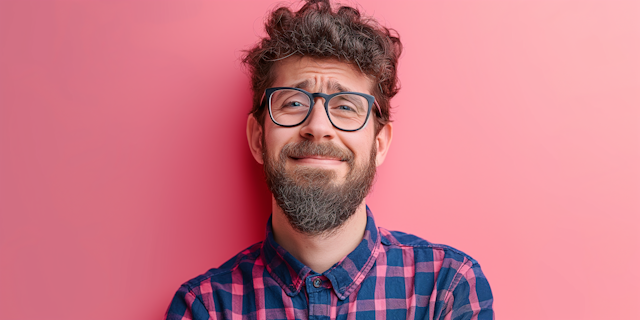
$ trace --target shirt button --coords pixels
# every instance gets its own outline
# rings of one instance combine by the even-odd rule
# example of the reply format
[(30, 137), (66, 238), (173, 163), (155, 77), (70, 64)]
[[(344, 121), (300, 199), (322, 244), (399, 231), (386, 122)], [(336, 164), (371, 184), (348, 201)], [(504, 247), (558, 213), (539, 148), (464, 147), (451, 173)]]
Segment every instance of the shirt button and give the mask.
[(319, 288), (321, 286), (322, 282), (320, 278), (315, 278), (313, 281), (313, 286), (317, 288)]

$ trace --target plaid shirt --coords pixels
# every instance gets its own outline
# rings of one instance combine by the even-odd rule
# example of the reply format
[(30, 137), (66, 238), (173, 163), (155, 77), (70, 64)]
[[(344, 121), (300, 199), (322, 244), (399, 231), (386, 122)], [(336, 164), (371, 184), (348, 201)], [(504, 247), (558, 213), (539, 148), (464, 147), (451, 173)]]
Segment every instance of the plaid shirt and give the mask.
[(372, 214), (367, 207), (368, 219), (363, 239), (357, 248), (330, 269), (320, 275), (300, 262), (275, 242), (269, 219), (266, 240), (248, 248), (218, 268), (213, 269), (183, 284), (176, 293), (167, 311), (166, 320), (189, 319), (368, 319), (494, 319), (491, 289), (478, 263), (467, 255), (449, 246), (433, 244), (412, 235), (376, 227)]

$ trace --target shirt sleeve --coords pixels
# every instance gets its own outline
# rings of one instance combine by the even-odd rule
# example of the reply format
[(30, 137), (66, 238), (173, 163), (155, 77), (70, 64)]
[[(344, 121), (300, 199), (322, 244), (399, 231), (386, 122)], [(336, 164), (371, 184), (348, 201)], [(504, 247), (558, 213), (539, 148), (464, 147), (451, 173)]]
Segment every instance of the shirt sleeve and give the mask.
[(473, 261), (471, 268), (466, 269), (461, 275), (450, 297), (452, 305), (450, 312), (443, 318), (454, 320), (490, 320), (495, 319), (493, 308), (493, 296), (488, 282), (479, 265)]
[(169, 306), (165, 315), (165, 320), (209, 320), (210, 318), (209, 313), (200, 299), (191, 291), (187, 287), (183, 285), (175, 294)]

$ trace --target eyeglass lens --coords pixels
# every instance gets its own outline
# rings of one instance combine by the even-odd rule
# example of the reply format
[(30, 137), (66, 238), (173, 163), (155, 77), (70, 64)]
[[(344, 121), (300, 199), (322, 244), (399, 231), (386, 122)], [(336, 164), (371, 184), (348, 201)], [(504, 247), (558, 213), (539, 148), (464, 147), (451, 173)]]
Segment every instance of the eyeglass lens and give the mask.
[[(289, 126), (300, 124), (305, 118), (309, 112), (311, 104), (309, 96), (302, 92), (295, 90), (287, 89), (284, 89), (273, 92), (269, 101), (269, 106), (273, 119), (279, 124)], [(354, 130), (360, 128), (366, 121), (368, 109), (368, 101), (363, 97), (358, 95), (346, 93), (334, 96), (330, 100), (328, 104), (328, 113), (331, 120), (336, 127), (346, 130)]]

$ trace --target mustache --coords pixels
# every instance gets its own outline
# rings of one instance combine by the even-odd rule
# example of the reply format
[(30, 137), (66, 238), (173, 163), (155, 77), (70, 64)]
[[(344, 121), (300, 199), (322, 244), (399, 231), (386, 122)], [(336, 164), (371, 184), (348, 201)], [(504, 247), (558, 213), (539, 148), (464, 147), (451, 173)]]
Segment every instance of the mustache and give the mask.
[(286, 160), (286, 157), (299, 158), (311, 156), (318, 156), (336, 158), (346, 162), (351, 166), (353, 165), (354, 155), (352, 151), (345, 148), (341, 148), (330, 142), (317, 143), (307, 140), (300, 142), (292, 142), (285, 145), (282, 150), (280, 155), (282, 160)]

